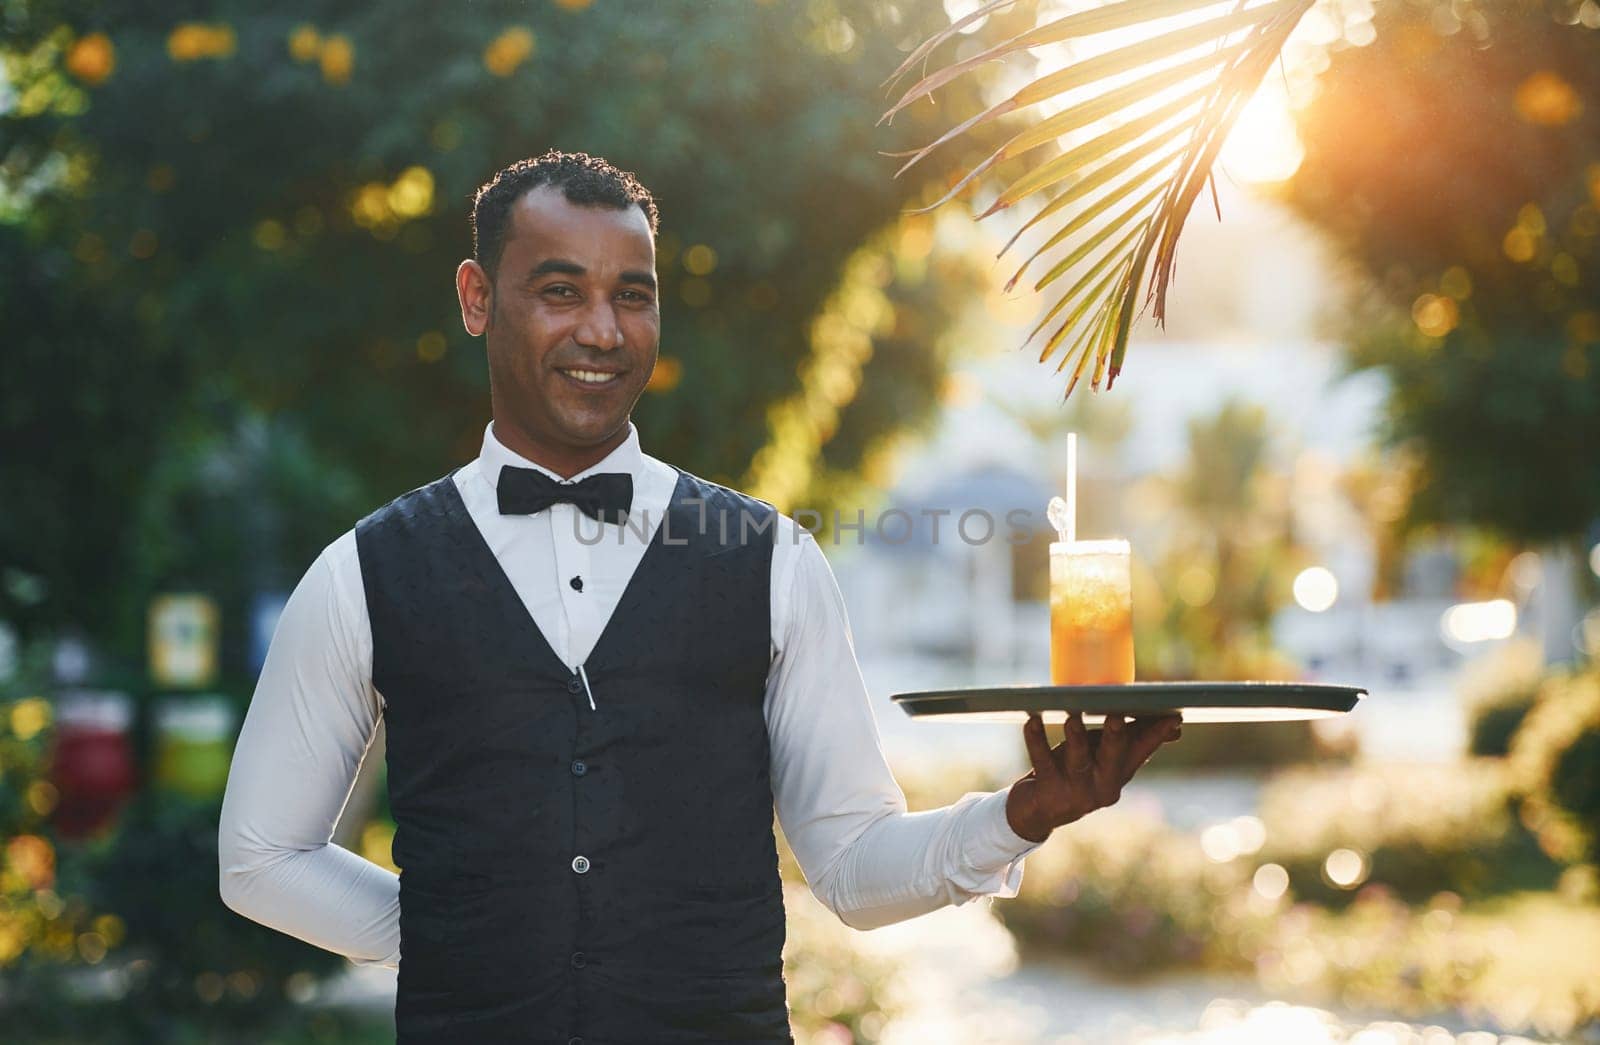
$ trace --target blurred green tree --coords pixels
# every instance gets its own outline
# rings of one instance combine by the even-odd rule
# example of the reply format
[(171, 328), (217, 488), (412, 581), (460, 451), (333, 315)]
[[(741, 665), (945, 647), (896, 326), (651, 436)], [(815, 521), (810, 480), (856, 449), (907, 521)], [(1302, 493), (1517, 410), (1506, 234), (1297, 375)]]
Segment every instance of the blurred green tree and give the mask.
[(1163, 586), (1151, 610), (1141, 611), (1135, 596), (1139, 677), (1191, 679), (1286, 678), (1295, 675), (1293, 666), (1274, 650), (1269, 630), (1273, 615), (1286, 601), (1297, 558), (1290, 530), (1287, 483), (1271, 466), (1272, 434), (1263, 408), (1229, 399), (1214, 415), (1189, 421), (1187, 462), (1170, 483), (1172, 526), (1157, 557), (1154, 574)]
[(1533, 0), (1497, 3), (1402, 0), (1377, 6), (1373, 43), (1336, 50), (1300, 123), (1306, 158), (1284, 193), (1292, 206), (1335, 241), (1373, 287), (1352, 313), (1347, 336), (1352, 364), (1381, 370), (1391, 382), (1387, 436), (1415, 450), (1419, 465), (1410, 513), (1414, 522), (1470, 522), (1491, 528), (1516, 541), (1547, 541), (1580, 536), (1600, 513), (1600, 229), (1600, 24), (1592, 3)]
[[(746, 481), (787, 508), (813, 491), (814, 479), (858, 471), (891, 432), (929, 417), (944, 368), (939, 335), (981, 273), (972, 265), (927, 258), (930, 240), (897, 214), (946, 188), (945, 168), (896, 181), (875, 150), (902, 148), (932, 135), (931, 106), (877, 130), (877, 81), (915, 42), (945, 22), (940, 5), (834, 0), (811, 3), (494, 4), (362, 8), (314, 1), (268, 11), (241, 3), (114, 6), (17, 0), (1, 5), (5, 78), (0, 85), (0, 296), (8, 379), (0, 388), (0, 480), (9, 504), (0, 521), (0, 614), (30, 627), (71, 621), (130, 655), (137, 650), (145, 600), (157, 588), (197, 584), (221, 595), (226, 620), (237, 621), (247, 591), (291, 583), (320, 547), (368, 509), (472, 456), (489, 413), (482, 351), (460, 330), (451, 274), (470, 249), (470, 194), (503, 164), (552, 147), (596, 153), (638, 173), (661, 203), (662, 366), (636, 413), (649, 452), (724, 482)], [(958, 104), (977, 104), (975, 83)]]

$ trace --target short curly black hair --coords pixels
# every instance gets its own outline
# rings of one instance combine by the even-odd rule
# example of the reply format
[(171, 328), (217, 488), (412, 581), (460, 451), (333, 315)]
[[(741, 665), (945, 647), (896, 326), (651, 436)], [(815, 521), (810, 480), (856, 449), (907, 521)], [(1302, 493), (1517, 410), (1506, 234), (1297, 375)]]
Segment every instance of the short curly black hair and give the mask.
[(604, 159), (579, 152), (562, 152), (553, 148), (540, 157), (520, 160), (501, 170), (475, 192), (471, 218), (474, 258), (494, 280), (502, 254), (512, 206), (525, 192), (542, 185), (558, 186), (572, 204), (606, 206), (621, 210), (637, 205), (647, 218), (652, 237), (657, 233), (659, 217), (654, 197), (630, 172), (621, 170)]

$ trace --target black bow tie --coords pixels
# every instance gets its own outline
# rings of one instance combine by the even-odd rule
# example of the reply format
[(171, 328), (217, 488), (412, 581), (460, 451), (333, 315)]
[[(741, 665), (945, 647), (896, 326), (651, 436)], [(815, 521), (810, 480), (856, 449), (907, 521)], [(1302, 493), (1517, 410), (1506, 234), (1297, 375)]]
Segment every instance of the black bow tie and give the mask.
[(633, 489), (632, 476), (627, 473), (598, 473), (574, 483), (559, 481), (538, 470), (504, 465), (501, 469), (497, 487), (500, 514), (533, 514), (557, 503), (569, 502), (585, 514), (599, 521), (623, 524), (631, 507)]

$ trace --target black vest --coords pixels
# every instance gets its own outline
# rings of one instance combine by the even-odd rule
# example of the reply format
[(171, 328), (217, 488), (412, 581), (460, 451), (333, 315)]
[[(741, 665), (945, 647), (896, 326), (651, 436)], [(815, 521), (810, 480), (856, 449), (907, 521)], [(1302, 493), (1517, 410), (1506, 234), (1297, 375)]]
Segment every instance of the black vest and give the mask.
[(373, 682), (384, 698), (394, 861), (400, 868), (400, 958), (396, 1018), (399, 1043), (548, 1043), (791, 1042), (782, 967), (785, 923), (775, 844), (763, 699), (770, 658), (770, 568), (776, 519), (772, 506), (680, 471), (669, 508), (584, 667), (597, 707), (543, 637), (471, 519), (450, 474), (401, 496), (356, 524), (356, 539), (373, 634)]

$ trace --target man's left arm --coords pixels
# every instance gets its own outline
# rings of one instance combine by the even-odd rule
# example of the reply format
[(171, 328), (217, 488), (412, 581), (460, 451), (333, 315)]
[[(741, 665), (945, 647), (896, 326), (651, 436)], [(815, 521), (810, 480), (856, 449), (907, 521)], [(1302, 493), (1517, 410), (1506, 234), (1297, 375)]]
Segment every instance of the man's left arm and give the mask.
[(774, 661), (767, 682), (766, 715), (772, 750), (772, 781), (779, 821), (814, 894), (847, 925), (864, 931), (986, 895), (1012, 897), (1020, 887), (1023, 858), (1040, 844), (1018, 836), (1005, 815), (1009, 790), (968, 794), (947, 807), (911, 814), (885, 759), (852, 642), (844, 604), (829, 564), (813, 537), (803, 532), (796, 543), (785, 518), (775, 553), (772, 583)]

